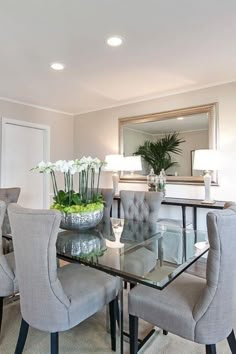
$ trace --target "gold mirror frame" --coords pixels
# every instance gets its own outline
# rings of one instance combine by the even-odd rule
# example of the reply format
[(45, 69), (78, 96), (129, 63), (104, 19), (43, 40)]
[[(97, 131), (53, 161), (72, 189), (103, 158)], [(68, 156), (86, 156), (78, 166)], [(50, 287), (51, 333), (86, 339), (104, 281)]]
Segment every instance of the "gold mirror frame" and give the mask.
[[(128, 124), (135, 123), (143, 123), (166, 120), (179, 117), (180, 116), (186, 116), (203, 113), (207, 113), (208, 117), (209, 141), (209, 148), (214, 149), (218, 149), (218, 130), (217, 103), (210, 104), (186, 108), (169, 111), (166, 111), (157, 113), (138, 116), (122, 118), (119, 118), (119, 151), (122, 155), (124, 153), (123, 148), (123, 127)], [(203, 184), (203, 176), (167, 176), (167, 183), (176, 184)], [(120, 178), (120, 182), (131, 183), (146, 183), (146, 176), (142, 175), (136, 175), (134, 176), (121, 173)], [(217, 171), (214, 171), (213, 176), (213, 185), (218, 185), (218, 178)]]

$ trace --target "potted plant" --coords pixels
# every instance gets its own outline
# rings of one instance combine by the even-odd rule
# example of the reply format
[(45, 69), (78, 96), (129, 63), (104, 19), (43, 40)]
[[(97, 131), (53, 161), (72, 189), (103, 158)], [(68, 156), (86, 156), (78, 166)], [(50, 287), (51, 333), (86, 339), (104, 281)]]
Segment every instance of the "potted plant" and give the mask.
[(171, 167), (178, 164), (173, 159), (172, 154), (181, 154), (182, 149), (178, 146), (186, 140), (180, 138), (178, 133), (174, 132), (166, 135), (161, 139), (154, 142), (148, 140), (144, 142), (144, 144), (139, 146), (137, 151), (133, 155), (139, 155), (152, 167), (155, 174), (159, 175), (162, 169), (166, 170)]
[[(54, 195), (54, 202), (50, 208), (61, 211), (62, 215), (61, 227), (67, 229), (85, 229), (96, 226), (102, 219), (104, 206), (102, 197), (99, 192), (99, 187), (100, 175), (102, 167), (105, 163), (97, 158), (83, 157), (84, 158), (69, 161), (61, 160), (57, 161), (54, 163), (42, 161), (33, 169), (42, 173), (50, 173)], [(57, 173), (63, 173), (64, 177), (64, 189), (59, 189), (57, 181)], [(75, 188), (76, 184), (78, 188), (76, 192)]]

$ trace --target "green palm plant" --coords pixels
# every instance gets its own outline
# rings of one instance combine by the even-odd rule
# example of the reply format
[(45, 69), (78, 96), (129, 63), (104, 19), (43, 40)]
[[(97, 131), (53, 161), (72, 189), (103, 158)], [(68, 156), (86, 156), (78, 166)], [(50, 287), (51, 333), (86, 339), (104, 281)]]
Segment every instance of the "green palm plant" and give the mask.
[(179, 133), (175, 132), (167, 135), (160, 139), (155, 142), (145, 141), (143, 145), (140, 145), (134, 155), (140, 155), (153, 169), (155, 174), (159, 175), (162, 169), (166, 170), (171, 167), (178, 164), (173, 158), (170, 154), (175, 154), (179, 155), (182, 153), (182, 149), (179, 146), (180, 144), (185, 142), (185, 140), (179, 137)]

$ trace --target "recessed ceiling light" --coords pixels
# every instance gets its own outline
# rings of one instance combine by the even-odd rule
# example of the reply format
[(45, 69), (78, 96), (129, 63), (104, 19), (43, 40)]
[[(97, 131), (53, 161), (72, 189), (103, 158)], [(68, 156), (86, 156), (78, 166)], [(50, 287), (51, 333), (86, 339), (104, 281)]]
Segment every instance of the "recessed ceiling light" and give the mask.
[(65, 68), (64, 64), (55, 62), (56, 63), (53, 63), (49, 66), (54, 70), (55, 70), (59, 71), (64, 69)]
[(114, 37), (109, 37), (107, 40), (107, 44), (114, 47), (120, 46), (122, 43), (122, 38), (118, 36), (112, 36)]
[(178, 117), (177, 120), (184, 120), (184, 117)]

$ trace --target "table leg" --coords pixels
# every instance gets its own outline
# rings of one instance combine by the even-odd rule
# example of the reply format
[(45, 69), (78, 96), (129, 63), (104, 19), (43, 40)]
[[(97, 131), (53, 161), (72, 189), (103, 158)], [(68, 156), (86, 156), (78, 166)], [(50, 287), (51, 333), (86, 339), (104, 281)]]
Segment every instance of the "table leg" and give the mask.
[(182, 219), (183, 227), (185, 230), (186, 226), (186, 206), (184, 205), (182, 205)]
[(187, 241), (186, 237), (187, 237), (186, 233), (186, 229), (184, 229), (183, 232), (183, 262), (185, 262), (187, 258)]
[(163, 237), (160, 237), (158, 240), (158, 258), (160, 262), (160, 267), (162, 267), (163, 263)]
[(116, 339), (116, 353), (118, 354), (122, 354), (124, 353), (123, 342), (123, 303), (123, 280), (124, 279), (120, 278), (120, 286), (118, 295), (119, 313), (119, 323)]
[(121, 202), (119, 198), (117, 201), (117, 217), (120, 218), (120, 204)]
[(197, 230), (197, 207), (194, 206), (193, 209), (193, 226), (194, 230)]

